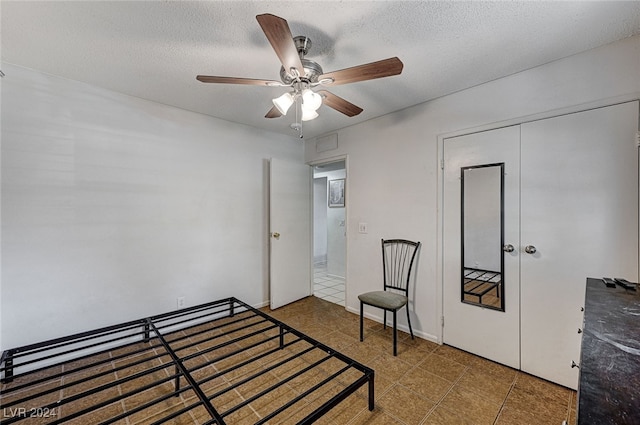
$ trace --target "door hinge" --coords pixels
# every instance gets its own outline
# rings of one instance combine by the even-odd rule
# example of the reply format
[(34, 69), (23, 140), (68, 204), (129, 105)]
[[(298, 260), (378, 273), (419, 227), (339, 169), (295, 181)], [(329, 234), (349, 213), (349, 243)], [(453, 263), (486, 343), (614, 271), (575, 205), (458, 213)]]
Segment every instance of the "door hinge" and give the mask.
[(440, 165), (441, 169), (445, 170), (444, 169), (444, 159), (441, 159), (440, 161)]
[(637, 131), (636, 134), (636, 143), (637, 147), (640, 147), (640, 131)]
[(441, 316), (441, 326), (444, 327), (444, 316)]

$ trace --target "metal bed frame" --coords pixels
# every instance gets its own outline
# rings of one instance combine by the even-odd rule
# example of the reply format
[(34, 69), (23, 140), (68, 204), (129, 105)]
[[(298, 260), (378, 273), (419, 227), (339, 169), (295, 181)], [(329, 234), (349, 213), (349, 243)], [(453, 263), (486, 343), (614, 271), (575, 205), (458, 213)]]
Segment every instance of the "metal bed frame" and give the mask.
[(482, 304), (482, 297), (492, 290), (496, 288), (496, 297), (500, 299), (501, 293), (501, 287), (502, 281), (500, 272), (489, 271), (465, 267), (464, 270), (464, 289), (463, 298), (465, 294), (478, 297), (478, 303)]
[(202, 305), (4, 351), (0, 360), (1, 383), (0, 398), (2, 413), (0, 424), (6, 425), (38, 417), (38, 423), (69, 423), (132, 424), (142, 419), (154, 423), (200, 423), (221, 425), (238, 422), (259, 424), (280, 422), (310, 424), (368, 383), (368, 410), (374, 409), (374, 371), (329, 347), (235, 298), (228, 298)]

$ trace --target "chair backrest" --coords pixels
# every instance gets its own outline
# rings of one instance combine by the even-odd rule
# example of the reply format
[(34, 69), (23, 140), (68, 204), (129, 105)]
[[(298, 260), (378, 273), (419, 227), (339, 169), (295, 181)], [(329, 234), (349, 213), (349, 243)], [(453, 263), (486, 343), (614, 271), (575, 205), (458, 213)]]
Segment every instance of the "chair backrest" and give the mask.
[(411, 272), (420, 243), (402, 239), (392, 239), (386, 240), (382, 239), (383, 268), (384, 284), (384, 290), (392, 289), (403, 292), (408, 298), (409, 284), (411, 276)]

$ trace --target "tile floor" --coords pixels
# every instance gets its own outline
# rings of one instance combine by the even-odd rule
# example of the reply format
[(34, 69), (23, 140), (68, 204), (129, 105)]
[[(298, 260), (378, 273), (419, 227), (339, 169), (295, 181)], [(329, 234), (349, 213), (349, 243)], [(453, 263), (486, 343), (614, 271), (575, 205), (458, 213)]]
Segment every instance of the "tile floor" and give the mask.
[(381, 324), (366, 319), (364, 343), (359, 341), (359, 317), (338, 306), (313, 296), (273, 311), (265, 310), (275, 317), (374, 369), (376, 373), (375, 391), (376, 407), (373, 412), (367, 411), (364, 391), (357, 396), (363, 400), (344, 401), (318, 423), (341, 425), (379, 424), (430, 425), (458, 424), (473, 425), (493, 424), (498, 425), (561, 425), (565, 420), (570, 424), (575, 424), (576, 404), (576, 392), (446, 345), (441, 346), (419, 338), (412, 340), (408, 334), (399, 331), (398, 357), (392, 357), (391, 329), (384, 330)]
[(314, 267), (314, 296), (333, 303), (343, 306), (345, 305), (345, 279), (343, 278), (332, 276), (327, 274), (326, 264), (316, 264)]
[[(375, 410), (368, 411), (366, 386), (339, 404), (316, 423), (330, 425), (434, 425), (438, 424), (517, 425), (561, 425), (565, 420), (575, 425), (576, 392), (448, 346), (443, 346), (418, 338), (413, 340), (405, 333), (399, 332), (398, 357), (392, 356), (391, 330), (365, 318), (365, 341), (359, 342), (359, 317), (334, 303), (312, 296), (272, 311), (267, 306), (261, 310), (375, 370)], [(105, 363), (97, 369), (64, 376), (61, 392), (44, 395), (46, 404), (114, 379), (138, 376), (143, 370), (146, 375), (136, 378), (139, 382), (127, 381), (86, 401), (95, 402), (130, 393), (123, 401), (110, 404), (95, 412), (89, 422), (79, 417), (69, 422), (75, 424), (95, 423), (110, 419), (121, 425), (153, 424), (161, 416), (174, 413), (176, 417), (166, 423), (190, 425), (209, 423), (202, 406), (181, 414), (182, 410), (197, 400), (191, 390), (178, 397), (172, 395), (171, 377), (174, 371), (167, 362), (167, 352), (159, 346), (153, 347), (143, 344), (144, 352), (128, 358), (130, 348), (113, 350), (105, 354)], [(252, 424), (270, 410), (270, 405), (254, 406), (247, 416), (229, 416), (229, 424)], [(134, 407), (157, 397), (169, 397), (161, 403), (154, 404), (152, 411), (136, 412)], [(224, 370), (226, 360), (223, 356), (211, 369), (202, 371), (203, 376), (213, 377), (217, 369)], [(217, 391), (231, 383), (215, 379), (204, 391)], [(140, 385), (163, 378), (166, 382), (142, 392), (137, 389)], [(79, 411), (85, 406), (77, 403), (63, 407), (61, 413), (65, 415)], [(252, 394), (227, 393), (232, 398), (222, 402), (234, 403)], [(27, 420), (23, 423), (47, 423), (60, 418), (54, 417), (47, 420)], [(267, 423), (296, 423), (295, 417)], [(295, 392), (297, 388), (287, 383), (281, 391)], [(45, 392), (49, 384), (45, 382), (35, 390)], [(10, 402), (11, 397), (0, 397), (0, 405)], [(130, 359), (142, 359), (143, 364), (133, 364)], [(64, 370), (78, 365), (65, 363)], [(198, 350), (186, 344), (184, 350)], [(198, 344), (199, 350), (206, 350), (206, 345)], [(3, 418), (12, 414), (3, 410)], [(244, 379), (241, 374), (230, 379)], [(120, 362), (128, 366), (120, 368)]]

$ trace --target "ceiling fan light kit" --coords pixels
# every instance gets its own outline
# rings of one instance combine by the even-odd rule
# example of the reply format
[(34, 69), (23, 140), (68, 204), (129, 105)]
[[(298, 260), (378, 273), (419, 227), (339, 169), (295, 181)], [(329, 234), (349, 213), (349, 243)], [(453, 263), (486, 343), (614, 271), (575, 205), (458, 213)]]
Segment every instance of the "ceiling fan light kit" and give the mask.
[(303, 109), (306, 109), (314, 111), (318, 110), (322, 103), (322, 97), (318, 94), (309, 89), (305, 89), (302, 93), (302, 103)]
[(286, 115), (287, 111), (295, 101), (294, 96), (290, 93), (287, 92), (277, 98), (272, 99), (272, 101), (275, 106), (282, 115)]
[(318, 117), (318, 113), (314, 110), (313, 110), (302, 108), (302, 112), (301, 119), (303, 121), (309, 121), (314, 119)]
[(272, 80), (264, 80), (236, 77), (226, 77), (197, 75), (196, 80), (207, 83), (238, 84), (289, 87), (294, 90), (272, 99), (273, 107), (266, 113), (265, 118), (275, 118), (286, 115), (291, 106), (296, 105), (296, 122), (289, 127), (299, 132), (299, 137), (302, 138), (302, 122), (318, 118), (317, 110), (323, 104), (350, 117), (357, 115), (362, 112), (361, 108), (326, 90), (315, 92), (311, 89), (319, 85), (327, 86), (344, 84), (398, 75), (402, 72), (403, 64), (397, 57), (387, 59), (324, 74), (321, 66), (315, 62), (304, 58), (312, 44), (310, 38), (303, 36), (293, 37), (286, 20), (271, 14), (262, 14), (255, 17), (282, 64), (280, 75), (282, 83)]

